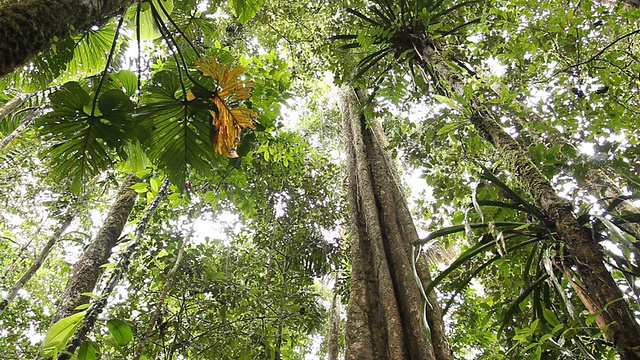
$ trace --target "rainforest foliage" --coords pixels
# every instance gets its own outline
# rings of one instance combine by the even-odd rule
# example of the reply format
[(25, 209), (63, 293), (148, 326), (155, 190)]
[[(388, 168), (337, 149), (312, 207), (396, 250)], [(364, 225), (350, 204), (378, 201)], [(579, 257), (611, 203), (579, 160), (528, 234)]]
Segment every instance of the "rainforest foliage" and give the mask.
[[(413, 0), (322, 1), (202, 0), (103, 1), (108, 14), (60, 15), (52, 32), (32, 32), (46, 48), (0, 78), (0, 192), (0, 359), (45, 358), (104, 359), (336, 359), (348, 352), (345, 335), (353, 265), (347, 158), (351, 144), (344, 139), (337, 89), (342, 85), (356, 88), (362, 116), (375, 133), (398, 173), (403, 193), (421, 238), (414, 250), (426, 256), (433, 279), (418, 296), (441, 305), (448, 344), (455, 359), (638, 359), (640, 287), (640, 176), (640, 9), (635, 1)], [(25, 27), (52, 24), (46, 0), (34, 0), (26, 22), (11, 1), (0, 0), (0, 23)], [(99, 278), (92, 291), (79, 291), (71, 284), (88, 276), (79, 270), (85, 258)], [(21, 48), (27, 35), (5, 29), (1, 36), (17, 54), (34, 50)], [(82, 304), (60, 319), (52, 319), (72, 296)], [(128, 192), (133, 205), (122, 210), (115, 200)], [(115, 216), (127, 219), (124, 229), (108, 230)], [(95, 264), (92, 250), (99, 248), (106, 257)]]

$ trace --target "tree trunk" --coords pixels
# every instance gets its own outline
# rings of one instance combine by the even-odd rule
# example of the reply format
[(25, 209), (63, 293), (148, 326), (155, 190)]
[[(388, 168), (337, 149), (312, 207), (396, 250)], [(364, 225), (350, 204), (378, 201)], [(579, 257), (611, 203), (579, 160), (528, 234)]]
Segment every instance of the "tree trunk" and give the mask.
[(18, 93), (11, 99), (2, 105), (0, 107), (0, 120), (4, 119), (4, 118), (10, 114), (23, 104), (29, 97), (29, 95), (22, 93)]
[(78, 32), (87, 30), (94, 25), (101, 25), (117, 13), (122, 11), (135, 2), (135, 0), (23, 0), (21, 1), (7, 1), (0, 3), (0, 77), (6, 75), (25, 63), (40, 52), (49, 48), (54, 44)]
[(640, 328), (620, 289), (605, 266), (598, 244), (578, 221), (573, 212), (573, 206), (570, 202), (559, 197), (548, 180), (539, 170), (515, 140), (503, 130), (501, 126), (487, 113), (477, 112), (470, 118), (476, 128), (500, 153), (507, 169), (513, 172), (526, 192), (544, 212), (552, 224), (552, 228), (561, 236), (566, 245), (580, 281), (585, 290), (587, 297), (581, 297), (586, 307), (593, 313), (601, 312), (604, 321), (599, 324), (606, 337), (611, 339), (622, 359), (640, 359)]
[(328, 330), (329, 334), (327, 354), (327, 360), (338, 360), (340, 351), (339, 341), (341, 329), (340, 323), (341, 325), (340, 308), (341, 298), (338, 292), (337, 286), (340, 272), (341, 271), (337, 270), (335, 279), (334, 292), (329, 317), (329, 328)]
[[(599, 324), (606, 337), (611, 339), (622, 359), (640, 359), (640, 328), (620, 289), (605, 266), (597, 242), (593, 240), (587, 229), (581, 226), (573, 212), (574, 208), (570, 202), (559, 197), (549, 181), (541, 172), (522, 148), (500, 125), (487, 110), (481, 109), (477, 98), (473, 98), (468, 100), (476, 108), (472, 110), (471, 122), (482, 137), (493, 145), (503, 161), (506, 168), (513, 173), (515, 178), (527, 193), (543, 211), (550, 223), (550, 231), (558, 233), (566, 245), (573, 264), (576, 268), (579, 279), (587, 297), (580, 296), (584, 304), (591, 313), (600, 313), (605, 320)], [(414, 49), (418, 55), (417, 63), (423, 73), (427, 74), (426, 67), (434, 63), (438, 74), (445, 82), (444, 86), (439, 88), (451, 94), (462, 94), (462, 83), (455, 73), (449, 68), (437, 49), (438, 45), (428, 39), (414, 39)]]
[(136, 176), (131, 174), (125, 178), (117, 195), (116, 201), (111, 208), (101, 228), (94, 239), (85, 249), (73, 268), (72, 274), (67, 283), (52, 322), (53, 323), (76, 312), (78, 306), (89, 302), (89, 297), (81, 295), (85, 293), (92, 293), (105, 268), (100, 266), (108, 262), (112, 248), (116, 245), (136, 201), (137, 194), (130, 186), (140, 181)]
[(88, 333), (93, 330), (97, 318), (106, 306), (108, 298), (128, 269), (131, 259), (141, 242), (145, 231), (156, 209), (167, 194), (170, 184), (168, 176), (162, 184), (153, 200), (148, 204), (144, 214), (137, 224), (133, 241), (128, 247), (125, 252), (121, 254), (117, 264), (102, 291), (101, 296), (92, 302), (82, 322), (74, 335), (67, 345), (64, 353), (60, 356), (59, 360), (65, 360), (70, 358), (69, 354), (74, 354), (76, 350), (86, 339)]
[[(425, 313), (420, 288), (421, 281), (414, 272), (412, 244), (419, 239), (410, 216), (392, 165), (385, 152), (382, 134), (376, 123), (368, 124), (359, 109), (359, 101), (355, 91), (349, 87), (343, 87), (340, 97), (348, 162), (352, 258), (351, 292), (347, 317), (346, 336), (347, 347), (345, 359), (451, 359), (451, 353), (446, 341), (433, 341), (434, 332), (430, 330), (426, 318), (430, 317), (439, 327), (443, 321)], [(431, 307), (438, 307), (437, 301), (429, 301)], [(427, 269), (423, 269), (423, 275), (428, 276)], [(435, 350), (434, 344), (444, 347)]]
[(60, 226), (54, 233), (29, 268), (15, 284), (14, 284), (5, 297), (0, 303), (0, 316), (13, 300), (14, 300), (18, 293), (40, 268), (51, 250), (61, 237), (74, 219), (78, 211), (78, 201), (68, 211), (66, 218)]

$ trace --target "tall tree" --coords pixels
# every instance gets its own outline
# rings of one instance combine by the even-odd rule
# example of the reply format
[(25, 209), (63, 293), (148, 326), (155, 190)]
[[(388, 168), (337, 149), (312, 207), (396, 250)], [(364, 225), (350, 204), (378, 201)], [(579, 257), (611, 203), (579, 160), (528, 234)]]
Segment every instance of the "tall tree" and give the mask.
[(340, 97), (343, 116), (343, 128), (348, 157), (349, 197), (352, 247), (351, 254), (352, 268), (351, 287), (346, 334), (346, 359), (429, 359), (446, 360), (453, 358), (444, 336), (442, 319), (434, 317), (431, 309), (439, 307), (433, 298), (421, 298), (422, 281), (415, 270), (416, 260), (412, 244), (419, 239), (409, 214), (394, 168), (384, 150), (385, 146), (379, 126), (366, 120), (360, 109), (360, 99), (352, 87), (342, 87)]
[[(472, 72), (455, 50), (444, 52), (444, 44), (428, 26), (435, 22), (442, 22), (459, 8), (469, 4), (452, 5), (448, 10), (442, 10), (434, 5), (426, 6), (414, 1), (402, 1), (396, 6), (390, 6), (387, 2), (381, 1), (374, 6), (370, 17), (352, 9), (352, 13), (368, 22), (370, 43), (382, 45), (382, 49), (365, 58), (361, 63), (363, 72), (375, 65), (385, 54), (394, 53), (398, 61), (406, 60), (416, 65), (427, 85), (438, 95), (446, 99), (456, 98), (465, 104), (465, 112), (478, 133), (493, 146), (506, 168), (513, 173), (527, 194), (543, 212), (548, 220), (550, 231), (559, 233), (567, 247), (569, 256), (577, 269), (577, 275), (585, 290), (580, 293), (585, 306), (592, 314), (600, 314), (598, 324), (606, 335), (606, 339), (610, 339), (623, 359), (634, 359), (640, 357), (640, 328), (620, 289), (605, 266), (601, 252), (589, 232), (578, 220), (573, 211), (573, 205), (560, 197), (550, 182), (513, 137), (506, 132), (496, 120), (491, 108), (483, 104), (478, 94), (465, 90), (464, 75), (459, 69)], [(439, 38), (453, 34), (480, 19), (465, 22), (454, 19), (461, 24), (449, 30), (440, 31)], [(455, 61), (455, 65), (451, 65), (450, 58)]]
[(137, 193), (130, 187), (140, 181), (135, 175), (128, 175), (124, 180), (113, 204), (102, 226), (92, 241), (87, 246), (73, 267), (73, 271), (60, 300), (52, 321), (54, 323), (61, 319), (74, 313), (77, 307), (88, 302), (90, 298), (84, 294), (93, 292), (96, 285), (104, 270), (102, 265), (106, 263), (111, 255), (112, 248), (117, 244), (129, 216), (136, 202)]

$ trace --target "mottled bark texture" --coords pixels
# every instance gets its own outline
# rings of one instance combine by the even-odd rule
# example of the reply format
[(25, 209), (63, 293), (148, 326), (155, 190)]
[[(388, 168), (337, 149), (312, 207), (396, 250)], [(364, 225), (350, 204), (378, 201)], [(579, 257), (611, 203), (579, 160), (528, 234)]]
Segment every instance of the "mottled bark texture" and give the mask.
[(123, 182), (116, 198), (102, 226), (90, 244), (86, 247), (78, 260), (73, 267), (73, 271), (67, 283), (63, 294), (60, 299), (57, 309), (52, 321), (53, 323), (76, 312), (76, 307), (89, 302), (89, 298), (81, 293), (92, 293), (104, 269), (101, 265), (107, 263), (113, 247), (117, 244), (119, 238), (136, 201), (137, 194), (130, 186), (140, 181), (135, 175), (128, 175)]
[[(452, 356), (444, 335), (441, 319), (437, 319), (434, 312), (426, 315), (430, 325), (433, 321), (438, 330), (432, 331), (426, 326), (423, 302), (418, 281), (413, 271), (412, 244), (419, 239), (408, 210), (393, 166), (384, 149), (383, 136), (378, 124), (373, 122), (367, 123), (359, 108), (359, 101), (354, 89), (345, 86), (341, 89), (340, 102), (343, 118), (343, 129), (347, 148), (352, 255), (351, 293), (347, 317), (345, 359), (427, 359), (450, 360)], [(422, 268), (423, 281), (430, 281), (427, 268)], [(430, 299), (427, 309), (438, 308), (435, 299)], [(443, 336), (434, 341), (433, 336)], [(436, 344), (441, 348), (435, 349)]]
[[(338, 360), (340, 351), (339, 340), (340, 336), (341, 328), (340, 308), (341, 298), (337, 290), (334, 287), (334, 292), (330, 311), (329, 324), (329, 331), (327, 351), (327, 360)], [(337, 283), (338, 277), (336, 274), (336, 285)]]
[(477, 112), (470, 118), (476, 128), (500, 153), (505, 166), (514, 173), (522, 187), (543, 211), (551, 223), (553, 231), (557, 231), (567, 246), (572, 263), (576, 266), (578, 279), (584, 291), (580, 297), (584, 304), (591, 313), (601, 312), (602, 321), (597, 322), (609, 340), (613, 342), (622, 359), (640, 359), (640, 328), (620, 289), (605, 266), (598, 244), (578, 221), (573, 212), (573, 207), (571, 203), (559, 197), (548, 180), (531, 160), (528, 155), (519, 145), (488, 113)]
[(0, 6), (0, 77), (6, 75), (25, 63), (42, 51), (50, 48), (53, 44), (79, 32), (90, 29), (94, 25), (100, 26), (117, 13), (121, 12), (135, 2), (135, 0), (20, 0), (3, 2)]
[[(522, 148), (480, 104), (476, 97), (467, 100), (473, 105), (471, 122), (483, 138), (492, 144), (508, 170), (514, 174), (515, 178), (526, 192), (547, 217), (549, 230), (558, 234), (566, 245), (572, 262), (576, 269), (580, 290), (578, 294), (587, 309), (592, 313), (600, 313), (598, 324), (605, 334), (613, 343), (622, 360), (640, 359), (640, 328), (620, 289), (605, 266), (599, 245), (590, 235), (587, 229), (581, 226), (573, 212), (573, 204), (559, 197), (549, 181), (541, 172)], [(417, 64), (424, 75), (428, 74), (427, 67), (434, 69), (437, 77), (445, 83), (436, 85), (436, 89), (450, 96), (454, 94), (463, 95), (462, 83), (456, 74), (443, 58), (437, 43), (421, 35), (412, 38), (412, 46), (417, 56)]]

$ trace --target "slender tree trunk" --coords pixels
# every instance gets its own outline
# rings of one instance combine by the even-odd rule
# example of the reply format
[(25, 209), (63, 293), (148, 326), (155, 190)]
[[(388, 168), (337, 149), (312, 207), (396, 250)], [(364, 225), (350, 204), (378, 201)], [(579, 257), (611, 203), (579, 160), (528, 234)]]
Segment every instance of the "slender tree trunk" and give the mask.
[[(424, 313), (420, 287), (421, 281), (414, 272), (412, 245), (418, 237), (392, 166), (385, 152), (382, 134), (376, 123), (367, 124), (359, 108), (359, 101), (355, 91), (349, 87), (343, 87), (340, 97), (348, 161), (352, 256), (351, 292), (347, 318), (346, 337), (347, 348), (344, 359), (451, 359), (449, 347), (446, 342), (433, 342), (431, 330)], [(446, 348), (434, 350), (435, 343)], [(437, 302), (430, 302), (432, 307), (438, 307)], [(441, 324), (442, 320), (433, 318), (434, 322)], [(438, 354), (446, 354), (440, 358)]]
[(611, 339), (622, 359), (640, 359), (640, 328), (620, 289), (605, 266), (598, 244), (578, 221), (573, 212), (573, 205), (568, 201), (560, 198), (550, 183), (515, 140), (505, 132), (499, 124), (487, 113), (477, 112), (472, 116), (471, 121), (485, 139), (492, 143), (501, 154), (506, 167), (513, 172), (526, 192), (544, 212), (553, 225), (551, 230), (556, 230), (567, 246), (569, 253), (585, 292), (584, 296), (580, 296), (590, 313), (601, 313), (603, 320), (599, 324), (607, 338)]
[(189, 237), (187, 237), (181, 241), (174, 265), (172, 267), (167, 275), (167, 279), (156, 305), (154, 312), (151, 318), (148, 322), (144, 332), (139, 342), (135, 353), (132, 360), (139, 360), (143, 354), (144, 348), (152, 332), (160, 317), (168, 293), (173, 284), (175, 274), (179, 268), (184, 254), (185, 244)]
[(191, 225), (188, 232), (184, 238), (182, 238), (175, 262), (167, 275), (167, 279), (163, 288), (163, 290), (158, 300), (153, 314), (140, 338), (134, 355), (132, 359), (135, 360), (139, 360), (143, 354), (145, 346), (151, 335), (154, 328), (157, 324), (164, 306), (166, 298), (170, 289), (173, 285), (175, 275), (180, 266), (183, 257), (186, 244), (192, 237), (195, 229), (195, 223), (202, 214), (204, 209), (203, 205), (196, 210), (195, 216), (191, 217)]
[(0, 107), (0, 120), (1, 120), (10, 114), (23, 104), (29, 97), (29, 95), (22, 93), (18, 93), (11, 99), (2, 105)]
[(337, 269), (335, 279), (336, 285), (334, 285), (334, 292), (330, 310), (329, 323), (329, 333), (328, 348), (327, 353), (328, 355), (327, 360), (338, 360), (340, 351), (339, 341), (341, 330), (341, 323), (340, 310), (341, 298), (336, 288), (340, 274), (339, 270)]
[(2, 301), (0, 301), (0, 316), (13, 300), (14, 300), (18, 293), (35, 274), (41, 266), (53, 247), (61, 237), (74, 219), (78, 212), (78, 205), (77, 203), (68, 210), (67, 216), (63, 222), (50, 238), (32, 264), (29, 268), (17, 282), (13, 286)]
[(0, 4), (0, 77), (5, 75), (22, 65), (42, 51), (48, 49), (55, 43), (64, 39), (77, 32), (88, 30), (92, 25), (101, 25), (117, 13), (123, 11), (136, 0), (23, 0), (21, 1), (5, 1)]
[(0, 142), (0, 149), (1, 149), (9, 145), (15, 139), (28, 127), (33, 123), (33, 120), (40, 116), (42, 113), (41, 109), (35, 109), (29, 114), (21, 118), (17, 127), (9, 134), (3, 138)]
[[(590, 313), (599, 313), (605, 321), (598, 323), (608, 339), (611, 339), (622, 360), (633, 359), (640, 359), (640, 327), (622, 293), (604, 264), (599, 245), (579, 222), (573, 212), (574, 208), (570, 202), (560, 198), (549, 181), (541, 172), (522, 148), (500, 125), (487, 110), (481, 108), (477, 99), (473, 98), (468, 101), (476, 107), (472, 112), (471, 122), (482, 137), (493, 145), (502, 159), (506, 168), (511, 171), (525, 191), (543, 211), (550, 223), (550, 230), (559, 234), (566, 245), (582, 286), (587, 297), (580, 296)], [(444, 83), (440, 90), (453, 94), (462, 94), (462, 82), (441, 57), (436, 43), (427, 39), (415, 38), (413, 43), (414, 49), (418, 55), (418, 65), (423, 73), (427, 74), (426, 67), (434, 63), (438, 75)]]
[(111, 208), (101, 228), (94, 239), (85, 249), (73, 268), (72, 274), (67, 283), (52, 322), (54, 323), (63, 318), (76, 312), (78, 306), (89, 302), (89, 297), (82, 295), (84, 293), (92, 293), (105, 268), (100, 266), (108, 262), (112, 249), (116, 245), (136, 201), (137, 194), (130, 186), (140, 181), (135, 175), (128, 175), (123, 182), (119, 191), (115, 202)]

